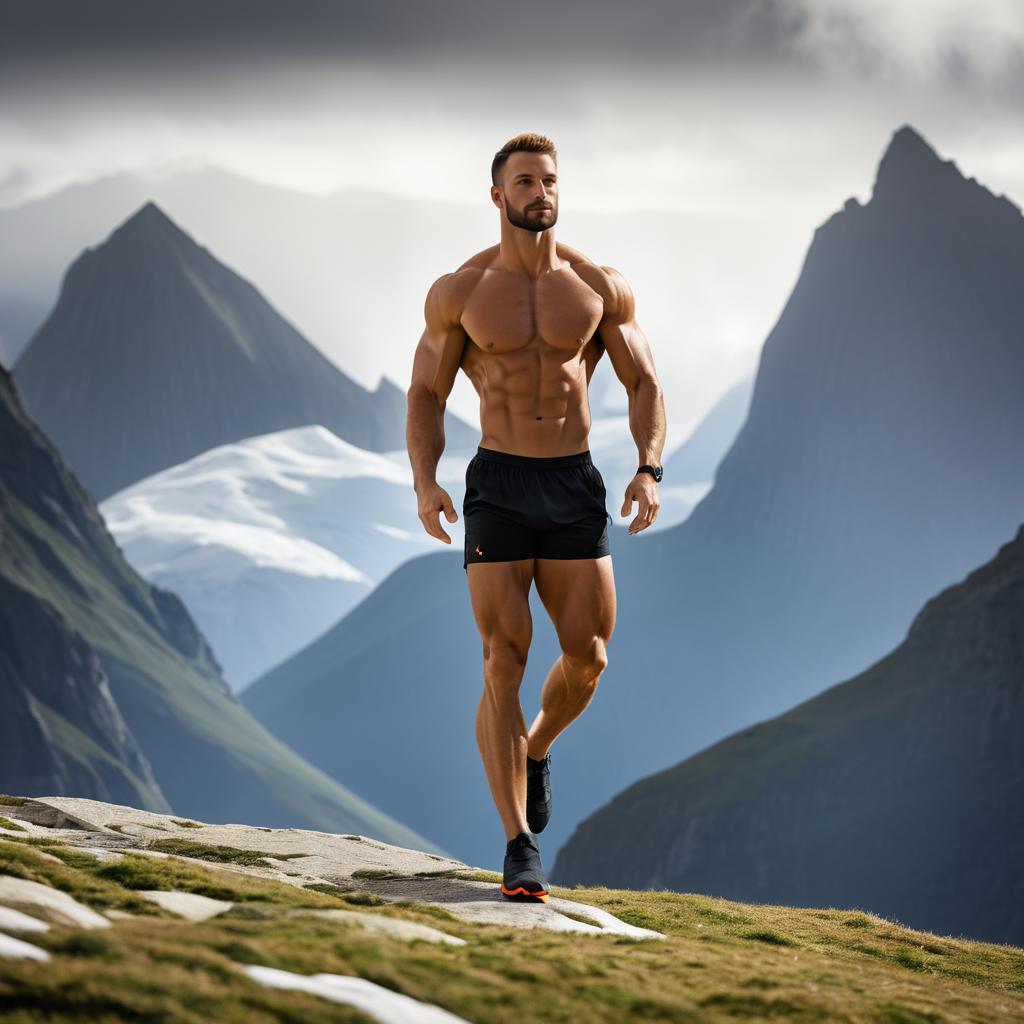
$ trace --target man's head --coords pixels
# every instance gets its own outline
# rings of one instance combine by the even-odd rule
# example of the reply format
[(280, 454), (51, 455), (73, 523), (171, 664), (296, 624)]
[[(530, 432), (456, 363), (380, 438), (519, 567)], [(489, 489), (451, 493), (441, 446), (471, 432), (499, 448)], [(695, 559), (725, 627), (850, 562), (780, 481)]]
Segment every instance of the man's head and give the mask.
[(532, 133), (523, 133), (509, 140), (494, 156), (491, 169), (492, 182), (491, 195), (496, 205), (504, 209), (506, 218), (513, 226), (536, 232), (542, 231), (555, 226), (558, 214), (557, 169), (557, 154), (553, 143), (545, 136)]

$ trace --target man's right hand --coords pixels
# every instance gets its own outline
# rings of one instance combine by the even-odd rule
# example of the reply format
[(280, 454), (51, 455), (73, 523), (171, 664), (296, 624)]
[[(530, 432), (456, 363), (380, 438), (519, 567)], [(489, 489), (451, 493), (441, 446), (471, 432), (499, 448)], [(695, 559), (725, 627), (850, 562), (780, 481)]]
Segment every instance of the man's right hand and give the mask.
[(452, 499), (448, 492), (438, 484), (434, 483), (416, 492), (418, 501), (418, 515), (427, 533), (448, 544), (453, 543), (450, 536), (439, 523), (438, 513), (443, 511), (450, 523), (457, 522), (458, 518)]

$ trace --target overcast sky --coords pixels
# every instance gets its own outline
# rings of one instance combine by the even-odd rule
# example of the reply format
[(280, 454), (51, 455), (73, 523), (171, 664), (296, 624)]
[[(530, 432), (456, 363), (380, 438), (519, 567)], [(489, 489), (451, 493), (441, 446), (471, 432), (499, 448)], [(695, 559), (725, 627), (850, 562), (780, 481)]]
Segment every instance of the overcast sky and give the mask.
[[(851, 196), (867, 202), (878, 160), (895, 129), (909, 123), (962, 172), (1024, 204), (1024, 2), (1017, 0), (597, 0), (556, 3), (455, 0), (451, 2), (213, 0), (160, 3), (131, 0), (3, 0), (0, 20), (0, 205), (10, 206), (69, 184), (121, 170), (214, 164), (259, 180), (315, 193), (354, 184), (487, 206), (490, 158), (506, 139), (524, 129), (548, 134), (558, 146), (562, 209), (680, 209), (707, 216), (710, 231), (725, 218), (750, 218), (794, 273), (814, 229)], [(718, 390), (754, 359), (770, 324), (760, 312), (756, 321), (737, 320), (743, 360), (733, 351), (713, 386)], [(787, 296), (778, 294), (773, 317)]]
[(230, 0), (160, 3), (132, 0), (5, 0), (0, 15), (0, 205), (117, 169), (164, 163), (213, 162), (264, 180), (318, 192), (353, 182), (470, 202), (486, 201), (490, 157), (506, 138), (524, 129), (548, 133), (558, 144), (564, 203), (741, 211), (746, 204), (835, 202), (837, 194), (868, 197), (865, 177), (891, 132), (906, 121), (996, 189), (1024, 197), (1024, 5), (1018, 0), (660, 0), (495, 3), (472, 0), (433, 3)]

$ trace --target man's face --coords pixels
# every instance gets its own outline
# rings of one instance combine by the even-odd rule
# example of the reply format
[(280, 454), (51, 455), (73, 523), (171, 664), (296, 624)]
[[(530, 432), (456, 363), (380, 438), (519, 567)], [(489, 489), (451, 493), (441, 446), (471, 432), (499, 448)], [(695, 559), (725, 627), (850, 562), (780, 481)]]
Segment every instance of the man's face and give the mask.
[(510, 155), (502, 171), (502, 184), (501, 191), (506, 218), (513, 226), (538, 233), (554, 226), (558, 215), (558, 184), (555, 160), (548, 154), (516, 152)]

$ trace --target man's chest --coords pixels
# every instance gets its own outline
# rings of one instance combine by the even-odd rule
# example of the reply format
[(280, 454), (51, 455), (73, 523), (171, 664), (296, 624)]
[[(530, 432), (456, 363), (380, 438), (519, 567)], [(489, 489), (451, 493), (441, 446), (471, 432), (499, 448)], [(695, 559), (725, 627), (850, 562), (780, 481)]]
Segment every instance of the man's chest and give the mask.
[(602, 297), (571, 271), (555, 271), (535, 281), (503, 273), (485, 274), (467, 299), (461, 320), (462, 325), (472, 343), (485, 353), (494, 354), (513, 351), (541, 344), (572, 350), (581, 348), (594, 333), (603, 315), (604, 305)]

